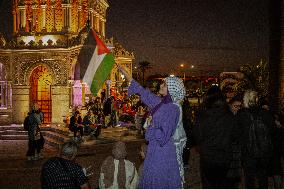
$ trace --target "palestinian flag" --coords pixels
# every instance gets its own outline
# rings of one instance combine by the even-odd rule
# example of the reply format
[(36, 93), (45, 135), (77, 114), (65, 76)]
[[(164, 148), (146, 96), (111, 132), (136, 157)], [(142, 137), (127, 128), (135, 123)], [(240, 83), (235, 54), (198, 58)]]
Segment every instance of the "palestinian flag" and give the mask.
[(83, 78), (83, 82), (84, 82), (88, 85), (90, 90), (92, 94), (96, 96), (98, 92), (102, 87), (104, 83), (109, 75), (115, 63), (113, 54), (109, 50), (104, 43), (97, 35), (93, 30), (91, 30), (91, 34), (95, 39), (96, 43), (96, 47), (90, 60), (87, 68)]

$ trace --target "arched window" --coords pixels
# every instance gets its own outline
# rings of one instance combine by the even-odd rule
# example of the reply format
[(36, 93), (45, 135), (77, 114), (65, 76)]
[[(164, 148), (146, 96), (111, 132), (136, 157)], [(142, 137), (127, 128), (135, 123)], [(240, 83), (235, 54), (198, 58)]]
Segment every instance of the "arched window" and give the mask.
[(8, 92), (9, 92), (8, 88), (8, 84), (6, 76), (7, 76), (6, 74), (6, 70), (4, 65), (0, 63), (0, 109), (3, 109), (7, 108), (8, 104)]

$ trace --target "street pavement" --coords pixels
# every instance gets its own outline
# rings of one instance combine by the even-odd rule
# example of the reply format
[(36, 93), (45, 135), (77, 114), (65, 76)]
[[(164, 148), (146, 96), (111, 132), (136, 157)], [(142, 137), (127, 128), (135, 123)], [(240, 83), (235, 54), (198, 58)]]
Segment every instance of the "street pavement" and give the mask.
[[(43, 160), (28, 162), (25, 155), (27, 150), (27, 140), (0, 140), (0, 189), (40, 189), (40, 173), (42, 164), (50, 157), (58, 155), (56, 150), (44, 148), (44, 154), (45, 158)], [(127, 157), (130, 161), (134, 162), (137, 168), (138, 168), (141, 162), (139, 154), (140, 145), (145, 141), (138, 137), (133, 137), (133, 135), (117, 136), (111, 136), (111, 132), (107, 132), (109, 136), (103, 136), (105, 137), (92, 142), (88, 140), (85, 144), (81, 145), (76, 161), (84, 167), (89, 167), (91, 164), (93, 174), (89, 178), (92, 188), (97, 188), (98, 186), (100, 167), (104, 159), (111, 154), (112, 145), (115, 140), (123, 140), (126, 142), (128, 155)], [(199, 173), (198, 156), (197, 154), (193, 154), (190, 159), (191, 168), (185, 171), (185, 175), (186, 183), (185, 188), (194, 189), (201, 189)], [(104, 140), (104, 142), (99, 142), (100, 140)], [(109, 142), (105, 142), (107, 138)]]
[[(44, 148), (43, 152), (45, 157), (43, 160), (35, 161), (30, 162), (26, 160), (27, 140), (0, 140), (0, 189), (40, 189), (40, 173), (42, 164), (50, 157), (57, 155), (57, 150), (50, 148)], [(119, 128), (109, 128), (102, 131), (102, 133), (97, 140), (88, 140), (82, 143), (77, 156), (76, 161), (84, 167), (89, 167), (91, 164), (93, 174), (89, 178), (92, 188), (97, 189), (100, 169), (102, 163), (107, 156), (111, 155), (111, 151), (113, 143), (118, 140), (122, 140), (126, 142), (128, 155), (127, 157), (130, 161), (134, 162), (137, 168), (140, 166), (141, 161), (139, 155), (140, 146), (145, 140), (139, 137), (129, 131)], [(201, 189), (200, 173), (199, 166), (199, 154), (192, 148), (189, 162), (190, 168), (185, 170), (185, 178), (186, 182), (184, 188), (187, 189)], [(269, 189), (273, 189), (271, 179), (270, 178), (269, 181)]]

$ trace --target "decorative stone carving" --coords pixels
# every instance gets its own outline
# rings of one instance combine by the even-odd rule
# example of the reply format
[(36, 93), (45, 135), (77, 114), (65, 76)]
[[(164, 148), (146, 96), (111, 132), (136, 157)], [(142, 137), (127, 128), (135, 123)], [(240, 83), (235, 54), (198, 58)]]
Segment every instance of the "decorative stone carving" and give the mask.
[(118, 43), (115, 43), (114, 48), (115, 46), (114, 51), (115, 56), (119, 56), (126, 57), (133, 59), (134, 59), (134, 55), (133, 52), (131, 53), (122, 47), (123, 46)]
[(66, 55), (62, 53), (63, 54), (55, 59), (54, 60), (52, 55), (48, 56), (52, 58), (46, 59), (41, 55), (31, 54), (19, 57), (15, 57), (14, 60), (15, 64), (16, 64), (13, 75), (14, 75), (13, 79), (13, 83), (15, 84), (22, 85), (29, 85), (29, 77), (31, 73), (34, 68), (40, 65), (45, 65), (50, 69), (53, 74), (53, 85), (62, 85), (66, 86), (67, 85), (68, 73), (68, 67), (66, 64)]

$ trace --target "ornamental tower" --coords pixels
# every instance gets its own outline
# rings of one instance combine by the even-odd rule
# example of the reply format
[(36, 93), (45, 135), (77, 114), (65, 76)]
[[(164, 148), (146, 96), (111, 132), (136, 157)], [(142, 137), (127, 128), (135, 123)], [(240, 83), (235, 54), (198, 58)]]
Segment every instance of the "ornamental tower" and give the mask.
[[(88, 34), (86, 28), (91, 27), (105, 42), (114, 54), (116, 62), (124, 67), (131, 73), (134, 55), (126, 50), (118, 43), (112, 39), (106, 39), (105, 33), (106, 13), (109, 3), (105, 0), (4, 0), (3, 6), (4, 4), (8, 11), (0, 11), (0, 18), (9, 18), (0, 20), (0, 26), (5, 26), (6, 33), (0, 35), (0, 116), (6, 119), (0, 119), (0, 124), (2, 122), (23, 123), (24, 118), (32, 105), (36, 103), (41, 108), (44, 113), (44, 123), (62, 123), (64, 118), (70, 115), (75, 107), (82, 107), (88, 99), (92, 98), (75, 69), (81, 65), (81, 60), (77, 57), (84, 52), (86, 57), (92, 55), (95, 48), (95, 44), (84, 44)], [(107, 87), (120, 87), (124, 81), (119, 77), (117, 69), (115, 67), (110, 74), (109, 80), (112, 86)], [(7, 9), (11, 8), (10, 13)]]

